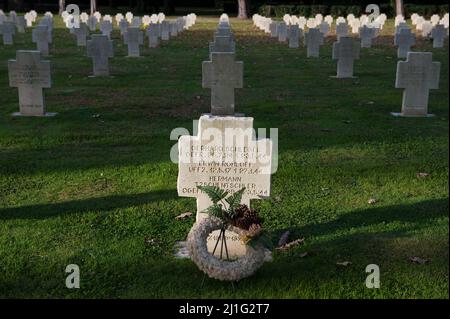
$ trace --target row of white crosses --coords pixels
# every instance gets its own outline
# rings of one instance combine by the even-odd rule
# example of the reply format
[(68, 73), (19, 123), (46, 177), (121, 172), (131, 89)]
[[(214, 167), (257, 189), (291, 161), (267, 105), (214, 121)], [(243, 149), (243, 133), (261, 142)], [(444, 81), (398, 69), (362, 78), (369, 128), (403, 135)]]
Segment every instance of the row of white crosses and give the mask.
[[(303, 42), (303, 44), (308, 48), (307, 53), (307, 57), (318, 56), (319, 48), (324, 42), (323, 38), (329, 35), (331, 26), (334, 19), (330, 16), (323, 17), (320, 13), (313, 18), (300, 20), (300, 24), (295, 16), (285, 15), (281, 22), (270, 19), (257, 14), (253, 16), (253, 21), (256, 26), (281, 42), (288, 42), (290, 48), (299, 48), (299, 37)], [(349, 25), (346, 21), (354, 26), (359, 26), (355, 32), (361, 37), (360, 46), (369, 49), (372, 45), (372, 40), (377, 37), (386, 20), (386, 15), (377, 16), (379, 17), (370, 23), (368, 16), (364, 15), (359, 18), (355, 18), (351, 13), (347, 18), (339, 17), (336, 20), (336, 34), (338, 39), (343, 36), (349, 36)], [(307, 29), (303, 23), (303, 21), (306, 25)], [(356, 25), (355, 21), (359, 22)]]
[[(199, 190), (196, 186), (216, 186), (230, 193), (234, 193), (244, 187), (246, 188), (242, 198), (242, 203), (250, 207), (250, 200), (265, 198), (270, 195), (270, 183), (272, 168), (272, 141), (266, 138), (256, 139), (253, 127), (253, 118), (235, 113), (235, 102), (234, 89), (243, 87), (243, 62), (235, 61), (235, 50), (234, 39), (227, 15), (222, 15), (210, 46), (209, 61), (202, 62), (202, 87), (211, 89), (211, 113), (202, 115), (198, 122), (197, 134), (193, 136), (185, 135), (181, 136), (178, 141), (179, 167), (177, 186), (179, 196), (188, 197), (195, 197), (197, 201), (197, 223), (208, 217), (205, 211), (212, 203), (206, 194)], [(227, 257), (231, 258), (241, 256), (246, 253), (246, 247), (240, 240), (238, 235), (226, 230), (225, 235), (227, 243)], [(214, 244), (220, 236), (217, 230), (211, 234), (207, 241), (207, 246), (210, 253), (214, 253)], [(217, 248), (216, 255), (222, 257)]]
[[(0, 12), (0, 33), (2, 36), (2, 43), (5, 45), (14, 45), (14, 36), (16, 32), (21, 33), (25, 33), (27, 27), (32, 27), (34, 22), (37, 20), (37, 12), (33, 10), (28, 12), (23, 16), (19, 16), (12, 10), (7, 17), (1, 10)], [(50, 20), (53, 16), (50, 12), (46, 12), (43, 19), (50, 18)]]
[[(395, 32), (394, 43), (398, 48), (397, 54), (398, 58), (406, 58), (406, 61), (398, 61), (397, 67), (395, 87), (403, 89), (402, 106), (400, 113), (390, 113), (395, 116), (416, 117), (418, 116), (425, 117), (434, 116), (428, 113), (428, 109), (429, 89), (439, 89), (440, 67), (440, 63), (432, 61), (432, 52), (411, 52), (410, 47), (415, 44), (415, 36), (409, 27), (403, 16), (400, 15), (395, 17)], [(411, 14), (411, 21), (412, 23), (425, 39), (430, 36), (433, 38), (433, 48), (442, 48), (448, 31), (448, 13), (442, 19), (437, 15), (432, 15), (429, 21), (417, 14)]]
[[(396, 23), (396, 32), (394, 40), (396, 46), (398, 46), (398, 58), (407, 58), (407, 61), (399, 61), (397, 67), (397, 73), (395, 87), (404, 89), (401, 113), (391, 113), (396, 116), (428, 116), (428, 102), (429, 90), (438, 88), (439, 80), (440, 64), (437, 62), (432, 62), (432, 53), (428, 52), (410, 52), (410, 47), (414, 44), (415, 38), (403, 19), (397, 16), (395, 23)], [(354, 60), (359, 58), (360, 54), (361, 40), (346, 35), (338, 36), (338, 40), (333, 45), (332, 58), (338, 60), (336, 78), (353, 78), (353, 70)], [(256, 26), (268, 33), (276, 32), (273, 27), (273, 23), (271, 19), (256, 15), (252, 18)], [(306, 46), (311, 45), (308, 35), (315, 29), (310, 29), (305, 38)], [(337, 27), (343, 25), (344, 21), (337, 21)], [(365, 32), (360, 28), (361, 37), (364, 38), (362, 32)], [(436, 24), (437, 27), (442, 24)], [(309, 52), (307, 56), (311, 56)]]
[[(33, 30), (33, 40), (37, 45), (37, 50), (33, 51), (25, 50), (18, 50), (16, 53), (16, 59), (8, 61), (9, 78), (11, 87), (17, 87), (19, 92), (19, 112), (13, 113), (12, 116), (53, 116), (57, 113), (46, 112), (44, 100), (43, 88), (51, 88), (50, 61), (41, 61), (42, 56), (48, 55), (48, 44), (52, 42), (53, 20), (53, 15), (48, 11)], [(113, 57), (113, 43), (107, 36), (98, 34), (92, 36), (92, 40), (88, 42), (88, 56), (92, 57), (94, 66), (94, 76), (102, 76), (109, 75), (108, 58)], [(187, 22), (184, 26), (188, 28), (195, 23), (196, 16), (189, 15)], [(9, 20), (2, 24), (11, 25)]]

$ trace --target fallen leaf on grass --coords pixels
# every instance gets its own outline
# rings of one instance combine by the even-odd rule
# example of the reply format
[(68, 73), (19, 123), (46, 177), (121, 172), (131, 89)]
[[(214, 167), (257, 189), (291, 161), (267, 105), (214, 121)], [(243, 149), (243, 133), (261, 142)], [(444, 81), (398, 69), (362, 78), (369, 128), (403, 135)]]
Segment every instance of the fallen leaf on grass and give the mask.
[(183, 213), (175, 217), (176, 220), (182, 220), (191, 216), (193, 214), (190, 212), (185, 212), (187, 213)]
[(421, 172), (420, 172), (415, 175), (419, 178), (424, 178), (429, 176), (429, 173)]
[(429, 260), (427, 259), (422, 258), (414, 256), (415, 257), (409, 257), (409, 260), (414, 263), (419, 264), (425, 264), (429, 262)]
[(278, 247), (279, 247), (283, 246), (287, 244), (288, 238), (290, 234), (290, 231), (285, 231), (281, 236), (278, 242)]
[(304, 258), (304, 257), (308, 256), (308, 252), (304, 252), (299, 255), (300, 258)]
[(374, 205), (373, 204), (377, 203), (377, 200), (375, 198), (371, 198), (368, 200), (368, 204)]
[(336, 265), (346, 267), (352, 264), (350, 261), (345, 261), (341, 262), (336, 262)]
[(160, 242), (158, 240), (151, 238), (147, 237), (146, 236), (144, 240), (145, 244), (150, 245), (158, 245)]
[(299, 238), (284, 245), (280, 247), (277, 247), (277, 250), (287, 250), (292, 247), (296, 246), (304, 242), (305, 239), (303, 238)]
[(282, 199), (281, 196), (278, 195), (274, 197), (274, 202), (278, 203), (281, 202)]

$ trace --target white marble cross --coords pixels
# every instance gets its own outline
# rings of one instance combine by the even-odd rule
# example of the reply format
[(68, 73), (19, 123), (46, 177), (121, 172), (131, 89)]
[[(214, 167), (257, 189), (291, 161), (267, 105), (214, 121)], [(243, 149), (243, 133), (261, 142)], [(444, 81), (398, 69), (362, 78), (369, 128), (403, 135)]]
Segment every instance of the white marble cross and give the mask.
[(307, 47), (307, 57), (319, 57), (320, 47), (324, 42), (324, 37), (320, 30), (316, 28), (311, 28), (313, 29), (309, 29), (305, 36), (305, 44)]
[(444, 46), (444, 42), (447, 36), (447, 31), (443, 24), (438, 24), (433, 28), (431, 32), (431, 36), (433, 40), (433, 48), (441, 48)]
[(209, 43), (209, 49), (210, 53), (215, 52), (230, 52), (234, 53), (235, 51), (235, 42), (234, 42), (232, 37), (230, 36), (214, 36), (214, 41)]
[(279, 22), (278, 25), (277, 29), (278, 35), (278, 41), (281, 42), (285, 42), (287, 39), (287, 26), (285, 22)]
[(74, 28), (73, 31), (77, 39), (77, 45), (80, 46), (86, 46), (87, 42), (87, 37), (89, 33), (88, 26), (84, 23), (80, 23), (78, 28)]
[(349, 35), (348, 34), (348, 28), (349, 28), (347, 23), (343, 22), (342, 23), (338, 23), (336, 26), (336, 31), (337, 39), (339, 40), (341, 37)]
[(407, 54), (410, 50), (411, 46), (415, 44), (415, 36), (411, 31), (409, 28), (402, 28), (404, 29), (400, 29), (399, 33), (396, 33), (394, 39), (394, 45), (398, 46), (397, 55), (398, 58), (406, 58)]
[(16, 29), (15, 24), (12, 22), (7, 21), (2, 24), (0, 24), (0, 34), (2, 34), (3, 40), (3, 44), (6, 45), (13, 45), (13, 36), (15, 35)]
[(346, 36), (342, 36), (338, 41), (333, 43), (332, 60), (338, 59), (337, 70), (337, 78), (349, 78), (353, 77), (353, 68), (355, 59), (359, 59), (360, 55), (360, 41), (361, 40)]
[(301, 32), (302, 32), (298, 26), (299, 25), (291, 25), (289, 26), (288, 27), (288, 44), (289, 48), (297, 48), (299, 47), (300, 33)]
[(216, 115), (233, 115), (235, 106), (235, 97), (234, 92), (235, 88), (243, 88), (243, 62), (235, 62), (235, 53), (214, 52), (210, 54), (211, 61), (204, 61), (202, 65), (202, 84), (203, 88), (211, 88), (211, 114)]
[(170, 37), (170, 25), (169, 21), (165, 20), (161, 22), (161, 40), (166, 41), (168, 41)]
[(361, 40), (361, 47), (364, 48), (371, 48), (372, 44), (372, 39), (375, 38), (377, 33), (375, 28), (369, 27), (367, 25), (363, 25), (363, 26), (359, 28), (359, 32)]
[(124, 33), (124, 43), (127, 44), (128, 48), (128, 56), (131, 57), (139, 57), (140, 55), (140, 45), (142, 45), (144, 41), (144, 36), (143, 31), (139, 29), (141, 28), (135, 27), (130, 27), (126, 30), (128, 31)]
[[(272, 170), (272, 140), (265, 138), (256, 140), (253, 125), (253, 118), (241, 116), (223, 116), (201, 115), (198, 124), (198, 135), (194, 136), (184, 135), (180, 137), (178, 142), (179, 158), (179, 168), (177, 185), (178, 195), (185, 197), (195, 197), (197, 201), (197, 222), (208, 216), (205, 211), (212, 203), (206, 194), (199, 190), (196, 186), (216, 186), (232, 194), (244, 187), (246, 188), (242, 198), (241, 203), (250, 207), (250, 200), (270, 197), (270, 182)], [(233, 257), (245, 255), (246, 247), (237, 235), (227, 230), (226, 234), (229, 253)], [(207, 241), (208, 250), (212, 252), (217, 233), (212, 232)]]
[(91, 40), (88, 41), (87, 46), (87, 56), (92, 58), (93, 62), (93, 76), (109, 76), (109, 67), (108, 58), (114, 57), (113, 46), (113, 41), (109, 40), (107, 36), (94, 34), (96, 35), (92, 35)]
[(37, 25), (32, 31), (32, 42), (37, 44), (37, 50), (40, 51), (43, 56), (48, 56), (49, 54), (49, 44), (51, 41), (48, 36), (48, 27), (43, 25)]
[[(439, 85), (440, 69), (440, 63), (432, 61), (432, 52), (409, 52), (406, 61), (399, 61), (397, 65), (397, 73), (395, 87), (404, 89), (403, 93), (402, 108), (401, 116), (427, 116), (429, 91), (431, 89), (438, 89)], [(393, 115), (397, 115), (397, 113), (393, 113)]]
[(16, 52), (16, 60), (8, 60), (9, 80), (10, 87), (18, 87), (20, 112), (12, 114), (14, 116), (54, 116), (55, 113), (45, 113), (43, 88), (51, 88), (50, 62), (41, 60), (41, 51), (32, 51), (20, 50)]
[(148, 38), (149, 46), (150, 48), (154, 48), (158, 46), (159, 45), (160, 29), (160, 24), (153, 23), (151, 22), (148, 26), (146, 30), (146, 34)]
[(109, 40), (111, 37), (111, 33), (113, 30), (113, 26), (110, 20), (104, 20), (100, 22), (100, 24), (99, 28), (103, 35), (106, 35), (108, 38)]

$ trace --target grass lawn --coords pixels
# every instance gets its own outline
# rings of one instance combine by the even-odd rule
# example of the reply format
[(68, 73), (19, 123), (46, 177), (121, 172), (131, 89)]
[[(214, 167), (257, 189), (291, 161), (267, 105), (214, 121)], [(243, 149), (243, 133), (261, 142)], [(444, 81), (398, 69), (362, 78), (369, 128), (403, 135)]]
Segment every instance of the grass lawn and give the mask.
[[(35, 49), (30, 32), (16, 35), (14, 46), (0, 46), (0, 297), (39, 298), (223, 298), (448, 298), (449, 263), (448, 184), (448, 45), (443, 49), (433, 49), (429, 41), (418, 40), (415, 50), (433, 52), (433, 60), (441, 62), (440, 89), (431, 91), (429, 105), (433, 118), (395, 118), (388, 112), (401, 110), (402, 90), (394, 88), (397, 59), (392, 37), (393, 21), (389, 21), (372, 49), (361, 49), (361, 59), (355, 62), (356, 80), (330, 79), (336, 72), (336, 61), (331, 60), (332, 36), (322, 45), (320, 58), (306, 58), (306, 48), (291, 49), (253, 27), (251, 21), (231, 20), (237, 42), (237, 59), (244, 62), (244, 89), (236, 90), (236, 111), (255, 117), (255, 127), (279, 129), (279, 169), (272, 179), (272, 200), (256, 201), (252, 204), (265, 217), (265, 225), (275, 240), (286, 230), (291, 230), (293, 238), (305, 237), (305, 243), (285, 252), (275, 252), (273, 261), (264, 265), (254, 276), (240, 282), (234, 292), (230, 284), (209, 279), (200, 287), (203, 275), (191, 261), (173, 258), (174, 243), (185, 239), (195, 217), (180, 222), (173, 217), (188, 211), (195, 212), (194, 198), (179, 198), (176, 191), (177, 165), (169, 161), (170, 150), (176, 141), (169, 140), (170, 132), (177, 127), (192, 129), (192, 120), (209, 111), (210, 91), (201, 87), (201, 61), (208, 59), (208, 44), (219, 19), (199, 18), (195, 27), (155, 49), (142, 48), (143, 58), (127, 58), (118, 30), (114, 30), (115, 57), (109, 61), (113, 78), (87, 78), (92, 71), (91, 60), (57, 17), (51, 48), (52, 89), (45, 89), (47, 112), (59, 112), (55, 118), (13, 118), (9, 114), (18, 110), (18, 93), (8, 85), (7, 60), (14, 58), (17, 49)], [(79, 264), (81, 272), (81, 289), (65, 288), (66, 264)], [(368, 289), (365, 285), (367, 264), (379, 264), (381, 275), (381, 289)], [(429, 260), (425, 265), (411, 263), (410, 256)], [(351, 261), (350, 267), (336, 266), (341, 261)], [(416, 177), (419, 172), (429, 173), (427, 177)], [(377, 200), (375, 204), (368, 204), (370, 197)]]

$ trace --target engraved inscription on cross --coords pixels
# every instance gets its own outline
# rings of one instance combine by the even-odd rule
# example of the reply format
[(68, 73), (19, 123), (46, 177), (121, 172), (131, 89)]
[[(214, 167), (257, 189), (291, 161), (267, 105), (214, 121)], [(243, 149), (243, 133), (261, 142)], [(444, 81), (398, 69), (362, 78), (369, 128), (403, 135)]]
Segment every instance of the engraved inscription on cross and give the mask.
[(198, 125), (198, 136), (192, 136), (184, 135), (180, 137), (178, 142), (179, 160), (179, 169), (177, 187), (179, 196), (197, 198), (197, 220), (202, 217), (201, 213), (212, 204), (207, 195), (203, 193), (196, 187), (208, 185), (216, 186), (229, 192), (233, 193), (245, 186), (246, 190), (242, 198), (242, 203), (250, 206), (250, 199), (258, 199), (268, 197), (270, 193), (270, 182), (272, 167), (272, 140), (265, 138), (256, 140), (253, 125), (253, 117), (238, 117), (201, 115)]
[(440, 63), (432, 61), (432, 52), (409, 52), (406, 61), (399, 61), (397, 65), (397, 74), (395, 86), (397, 88), (403, 88), (402, 115), (408, 116), (426, 116), (427, 114), (429, 91), (431, 89), (438, 89), (440, 73)]
[(203, 88), (211, 88), (211, 115), (234, 115), (235, 101), (234, 88), (243, 88), (243, 62), (239, 61), (235, 61), (235, 53), (215, 52), (211, 52), (211, 61), (204, 61), (202, 65), (202, 84)]
[(45, 116), (43, 88), (51, 88), (50, 65), (50, 61), (41, 61), (41, 51), (32, 51), (20, 50), (16, 52), (16, 60), (8, 60), (9, 80), (10, 87), (18, 87), (20, 111), (21, 112), (13, 115), (33, 116)]

